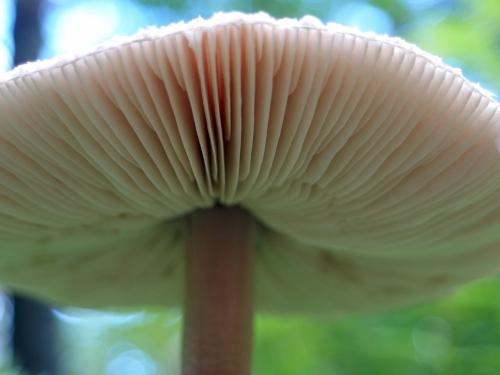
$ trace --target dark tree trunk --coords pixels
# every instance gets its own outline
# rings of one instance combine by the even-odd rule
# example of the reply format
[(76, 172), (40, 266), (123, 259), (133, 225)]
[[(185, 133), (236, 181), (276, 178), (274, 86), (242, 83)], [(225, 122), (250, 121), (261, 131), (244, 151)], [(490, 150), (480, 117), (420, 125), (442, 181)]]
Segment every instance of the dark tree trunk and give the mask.
[(15, 51), (14, 58), (14, 66), (37, 59), (42, 42), (41, 27), (41, 12), (43, 0), (17, 0), (15, 3), (15, 19), (13, 33)]
[[(55, 349), (56, 334), (54, 317), (49, 307), (31, 299), (16, 295), (13, 299), (14, 310), (13, 319), (13, 334), (12, 341), (13, 351), (16, 363), (21, 366), (24, 372), (28, 374), (45, 374), (50, 375), (57, 374), (57, 365)], [(38, 56), (42, 42), (41, 27), (41, 13), (43, 0), (16, 0), (15, 5), (15, 20), (13, 32), (15, 52), (14, 57), (14, 65), (18, 65), (28, 61), (35, 60)]]
[(13, 319), (13, 350), (16, 363), (21, 367), (26, 374), (35, 375), (43, 374), (50, 375), (57, 374), (57, 363), (55, 349), (56, 334), (55, 333), (55, 321), (52, 313), (49, 307), (38, 302), (32, 299), (17, 295), (13, 297), (14, 312)]

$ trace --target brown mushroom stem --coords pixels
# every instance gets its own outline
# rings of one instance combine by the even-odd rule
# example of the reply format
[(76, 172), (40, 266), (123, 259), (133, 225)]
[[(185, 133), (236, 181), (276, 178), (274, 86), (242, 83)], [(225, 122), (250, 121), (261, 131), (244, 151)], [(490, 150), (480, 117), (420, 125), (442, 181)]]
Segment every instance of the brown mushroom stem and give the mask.
[(184, 309), (184, 323), (182, 365), (182, 375), (250, 375), (252, 342), (253, 310), (253, 221), (251, 216), (240, 208), (230, 208), (216, 207), (193, 213), (189, 223), (189, 237), (186, 254), (186, 295)]

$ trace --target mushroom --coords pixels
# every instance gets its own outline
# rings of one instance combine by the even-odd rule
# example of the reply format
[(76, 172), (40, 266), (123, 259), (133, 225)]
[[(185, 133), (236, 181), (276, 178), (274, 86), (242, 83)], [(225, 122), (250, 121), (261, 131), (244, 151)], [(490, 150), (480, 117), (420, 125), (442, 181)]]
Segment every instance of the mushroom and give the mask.
[(465, 282), (497, 272), (500, 264), (500, 205), (499, 104), (485, 91), (436, 58), (399, 39), (365, 33), (334, 24), (324, 24), (313, 18), (276, 20), (264, 14), (231, 13), (145, 31), (78, 55), (31, 63), (5, 74), (0, 81), (0, 281), (7, 287), (57, 303), (98, 308), (153, 305), (170, 306), (185, 305), (183, 374), (249, 374), (250, 370), (253, 310), (341, 315), (382, 310), (429, 300), (446, 294)]

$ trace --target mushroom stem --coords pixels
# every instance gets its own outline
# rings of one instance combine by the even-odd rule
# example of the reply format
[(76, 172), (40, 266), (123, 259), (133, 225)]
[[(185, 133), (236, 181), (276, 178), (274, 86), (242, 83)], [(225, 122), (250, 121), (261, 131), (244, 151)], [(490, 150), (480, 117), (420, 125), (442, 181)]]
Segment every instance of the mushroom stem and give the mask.
[(189, 237), (186, 254), (186, 276), (182, 365), (182, 375), (250, 375), (252, 342), (253, 306), (253, 221), (251, 216), (240, 208), (215, 207), (194, 212), (189, 222)]

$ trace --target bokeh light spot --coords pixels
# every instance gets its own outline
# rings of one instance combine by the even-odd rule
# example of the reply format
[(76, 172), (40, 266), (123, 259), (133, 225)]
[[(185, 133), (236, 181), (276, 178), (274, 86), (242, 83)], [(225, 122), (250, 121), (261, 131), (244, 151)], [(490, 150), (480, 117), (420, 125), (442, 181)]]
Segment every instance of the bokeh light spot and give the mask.
[[(105, 375), (154, 375), (158, 374), (158, 370), (153, 360), (143, 351), (136, 348), (131, 348), (120, 352), (107, 362)], [(119, 345), (123, 347), (127, 345)]]
[(355, 27), (362, 31), (369, 31), (382, 34), (392, 34), (394, 27), (394, 23), (390, 15), (383, 10), (375, 6), (361, 2), (349, 2), (340, 8), (333, 16), (333, 20), (336, 22)]
[(0, 0), (0, 72), (8, 70), (12, 64), (12, 50), (11, 52), (12, 42), (11, 31), (13, 18), (12, 15), (13, 9), (13, 5), (12, 1), (6, 0)]
[(433, 363), (438, 361), (448, 353), (452, 345), (452, 330), (448, 322), (440, 317), (432, 316), (428, 316), (419, 320), (413, 330), (412, 334), (413, 344), (418, 360), (428, 363)]
[(80, 49), (90, 47), (102, 41), (111, 37), (117, 27), (119, 19), (119, 9), (115, 2), (97, 2), (81, 3), (75, 6), (66, 8), (57, 14), (52, 27), (54, 36), (53, 47), (59, 53), (74, 53)]

